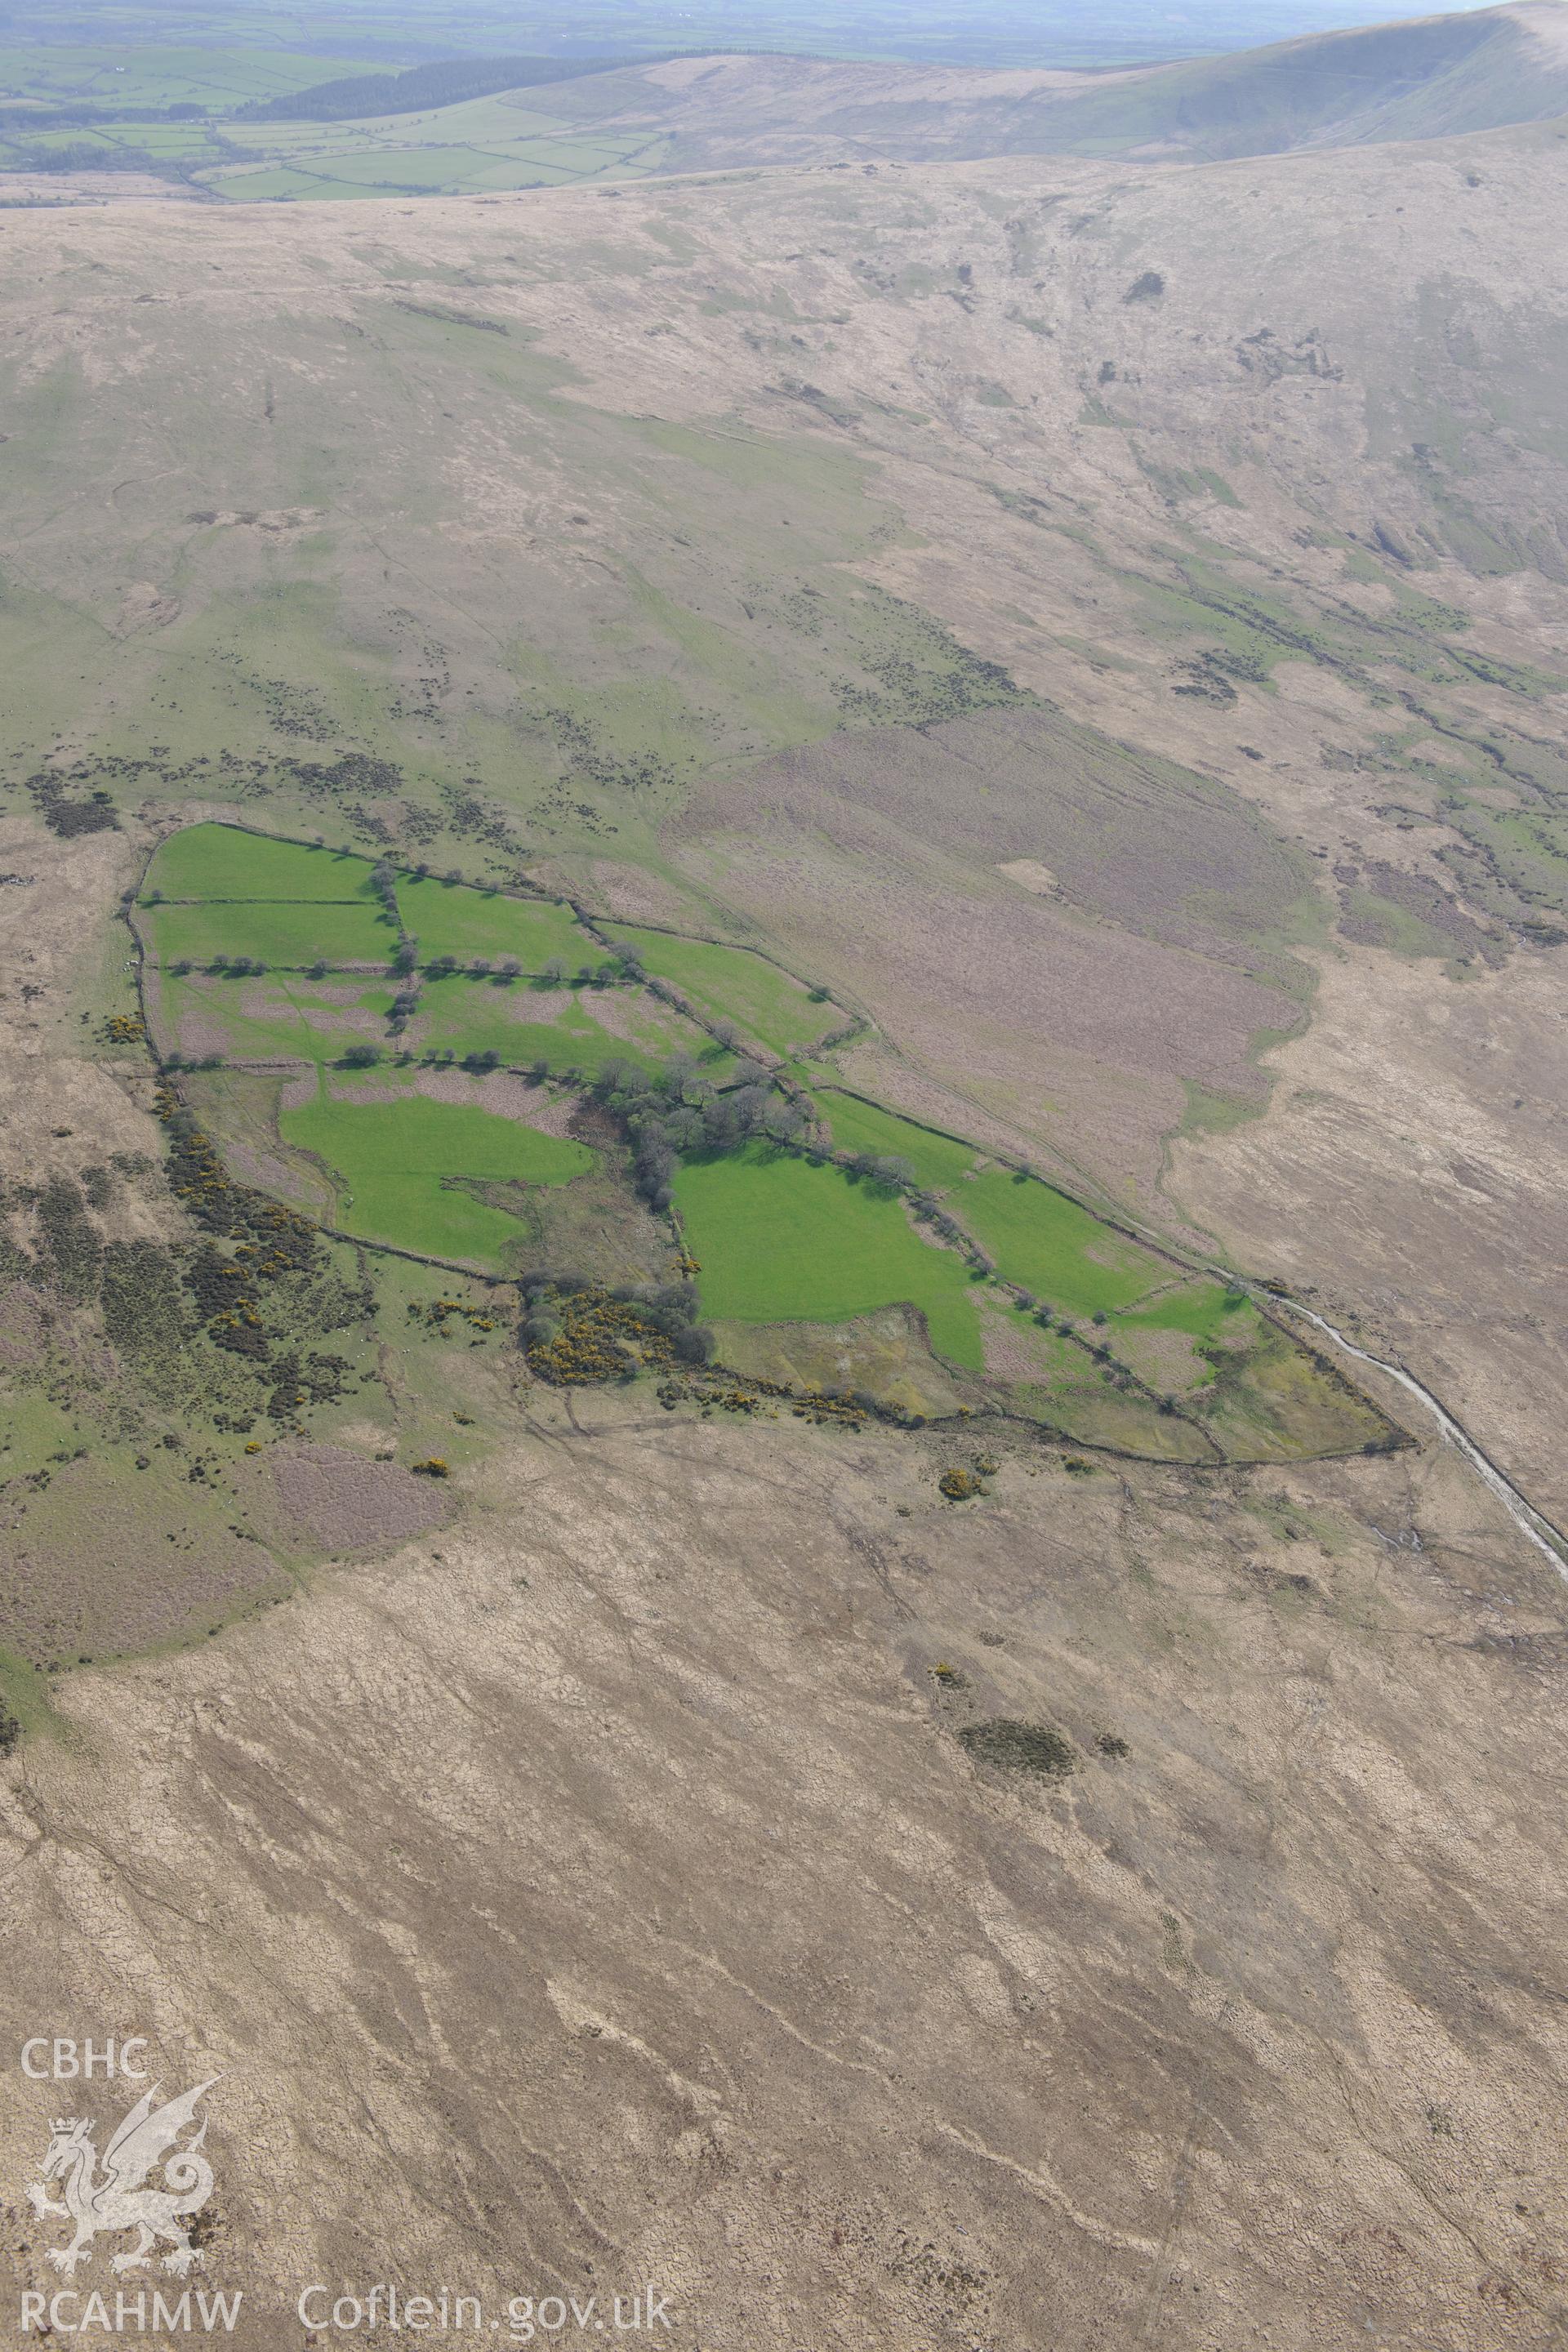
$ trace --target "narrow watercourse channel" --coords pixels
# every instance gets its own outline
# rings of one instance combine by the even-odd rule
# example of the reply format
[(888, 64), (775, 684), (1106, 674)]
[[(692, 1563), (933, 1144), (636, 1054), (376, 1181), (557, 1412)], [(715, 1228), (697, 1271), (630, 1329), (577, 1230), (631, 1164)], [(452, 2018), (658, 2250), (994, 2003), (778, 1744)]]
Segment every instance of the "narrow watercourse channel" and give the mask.
[(1399, 1364), (1382, 1358), (1358, 1346), (1320, 1313), (1288, 1297), (1272, 1296), (1270, 1303), (1300, 1316), (1327, 1336), (1350, 1357), (1376, 1368), (1415, 1397), (1436, 1422), (1446, 1441), (1456, 1445), (1525, 1536), (1548, 1559), (1560, 1577), (1568, 1583), (1568, 1538), (1540, 1512), (1489, 1457), (1424, 1383)]

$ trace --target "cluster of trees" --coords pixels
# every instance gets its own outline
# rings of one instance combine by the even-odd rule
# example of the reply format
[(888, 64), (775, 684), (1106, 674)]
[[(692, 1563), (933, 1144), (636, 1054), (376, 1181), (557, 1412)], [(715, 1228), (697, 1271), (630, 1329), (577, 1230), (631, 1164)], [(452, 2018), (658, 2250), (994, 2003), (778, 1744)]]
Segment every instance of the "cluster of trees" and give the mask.
[(917, 1172), (911, 1162), (900, 1155), (862, 1150), (841, 1156), (838, 1162), (855, 1173), (890, 1189), (910, 1192), (917, 1183)]
[(966, 1231), (944, 1208), (936, 1195), (919, 1188), (917, 1174), (910, 1162), (898, 1155), (863, 1151), (837, 1156), (838, 1163), (906, 1194), (918, 1217), (948, 1245), (964, 1257), (975, 1274), (994, 1274), (994, 1263)]
[[(660, 1285), (624, 1285), (608, 1291), (607, 1298), (635, 1310), (625, 1321), (630, 1332), (657, 1332), (668, 1339), (677, 1360), (694, 1366), (710, 1361), (717, 1349), (713, 1332), (699, 1321), (700, 1297), (693, 1282)], [(526, 1307), (521, 1335), (528, 1348), (552, 1346), (573, 1319), (572, 1302), (589, 1293), (595, 1300), (606, 1297), (586, 1276), (577, 1272), (541, 1270), (526, 1276), (521, 1285)]]
[(656, 1073), (618, 1058), (608, 1061), (592, 1081), (591, 1092), (623, 1121), (633, 1146), (637, 1188), (656, 1210), (668, 1206), (679, 1156), (735, 1150), (756, 1137), (787, 1144), (800, 1141), (805, 1131), (805, 1119), (796, 1106), (777, 1090), (769, 1073), (755, 1065), (742, 1063), (731, 1086), (721, 1094), (690, 1055), (672, 1055)]
[[(428, 1048), (416, 1057), (425, 1067), (437, 1068), (459, 1067), (479, 1076), (488, 1075), (501, 1066), (501, 1057), (495, 1048), (476, 1049), (459, 1057), (454, 1047)], [(355, 1042), (338, 1057), (337, 1067), (364, 1069), (378, 1066), (382, 1058), (381, 1047), (367, 1042)], [(416, 1058), (412, 1051), (401, 1048), (394, 1058), (398, 1067), (408, 1067)], [(537, 1063), (530, 1074), (539, 1082), (548, 1076), (548, 1064)]]
[[(574, 975), (565, 958), (555, 954), (542, 964), (537, 976), (546, 986), (579, 985), (602, 988), (622, 982), (640, 982), (645, 976), (640, 961), (633, 950), (618, 950), (599, 964), (583, 962)], [(473, 980), (490, 980), (493, 984), (509, 984), (522, 976), (523, 967), (515, 956), (494, 960), (477, 955), (465, 963), (454, 954), (445, 952), (431, 959), (424, 967), (425, 976), (433, 980), (447, 979), (461, 973)]]
[[(500, 1066), (501, 1056), (494, 1048), (477, 1049), (458, 1057), (453, 1047), (429, 1048), (417, 1057), (426, 1067), (459, 1067), (478, 1075), (487, 1075)], [(339, 1067), (361, 1069), (374, 1067), (381, 1061), (381, 1048), (368, 1042), (357, 1042), (347, 1048), (338, 1060)], [(406, 1067), (416, 1058), (413, 1053), (405, 1047), (395, 1056), (398, 1066)], [(538, 1076), (547, 1075), (547, 1066), (540, 1066)], [(394, 1018), (393, 1027), (402, 1025)]]

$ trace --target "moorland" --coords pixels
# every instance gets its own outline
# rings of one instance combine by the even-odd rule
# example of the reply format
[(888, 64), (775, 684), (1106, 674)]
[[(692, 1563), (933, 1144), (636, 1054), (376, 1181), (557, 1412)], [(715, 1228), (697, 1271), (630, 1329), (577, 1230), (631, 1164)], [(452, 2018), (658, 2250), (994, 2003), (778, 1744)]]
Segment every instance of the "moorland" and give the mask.
[[(1527, 5), (1258, 56), (1075, 81), (877, 60), (648, 59), (453, 100), (602, 146), (588, 186), (378, 182), (203, 192), (177, 173), (18, 171), (0, 278), (0, 1799), (9, 2002), (153, 2030), (169, 2079), (225, 2078), (210, 2273), (247, 2285), (247, 2352), (288, 2343), (296, 2274), (381, 2277), (393, 2238), (412, 2274), (582, 2292), (611, 2268), (668, 2284), (691, 2345), (1081, 2346), (1547, 2347), (1563, 2324), (1562, 1908), (1563, 954), (1568, 950), (1568, 443), (1563, 432), (1561, 14)], [(411, 116), (290, 118), (293, 93), (404, 61), (235, 47), (219, 99), (147, 81), (174, 133), (279, 141), (245, 175), (408, 143)], [(42, 2233), (9, 2187), (0, 2227), (18, 2282), (43, 2277)], [(21, 2183), (44, 2110), (5, 2075), (0, 2120)], [(1438, 1400), (1511, 1488), (1443, 1439), (1418, 1391)]]

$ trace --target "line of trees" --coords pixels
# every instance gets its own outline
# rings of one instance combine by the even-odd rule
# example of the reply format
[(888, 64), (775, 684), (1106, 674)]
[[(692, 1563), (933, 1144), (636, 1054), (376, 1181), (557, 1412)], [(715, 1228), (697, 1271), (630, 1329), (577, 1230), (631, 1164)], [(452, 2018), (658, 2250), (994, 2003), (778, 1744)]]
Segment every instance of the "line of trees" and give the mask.
[(398, 930), (398, 945), (392, 960), (392, 970), (399, 976), (407, 977), (416, 971), (419, 941), (404, 928), (396, 896), (396, 873), (391, 862), (384, 857), (374, 866), (370, 878), (373, 889), (380, 899), (384, 916)]

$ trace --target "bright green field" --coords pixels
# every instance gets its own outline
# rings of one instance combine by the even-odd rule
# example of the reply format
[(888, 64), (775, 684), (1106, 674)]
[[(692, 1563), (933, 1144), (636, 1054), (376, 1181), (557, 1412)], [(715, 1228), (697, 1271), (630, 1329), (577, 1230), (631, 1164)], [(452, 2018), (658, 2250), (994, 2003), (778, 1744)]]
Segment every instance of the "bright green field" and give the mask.
[(569, 908), (553, 902), (521, 900), (431, 878), (410, 880), (399, 877), (396, 896), (405, 928), (418, 940), (421, 962), (447, 953), (464, 958), (516, 959), (526, 971), (537, 972), (554, 957), (560, 956), (573, 973), (584, 962), (596, 965), (605, 961), (602, 950), (577, 926)]
[(164, 965), (185, 957), (203, 964), (220, 955), (244, 956), (287, 967), (303, 967), (323, 958), (330, 963), (386, 963), (397, 949), (397, 931), (385, 916), (368, 902), (241, 902), (168, 906), (140, 911), (156, 961)]
[(525, 1067), (542, 1057), (552, 1071), (575, 1066), (592, 1075), (609, 1061), (620, 1058), (648, 1068), (679, 1051), (714, 1057), (711, 1075), (722, 1075), (715, 1050), (702, 1031), (638, 991), (542, 988), (523, 979), (508, 987), (456, 977), (424, 983), (417, 1014), (404, 1041), (416, 1051), (450, 1049), (460, 1058), (471, 1053), (493, 1051), (509, 1066)]
[(754, 1145), (735, 1156), (689, 1161), (679, 1171), (674, 1192), (691, 1249), (700, 1263), (704, 1311), (710, 1318), (755, 1323), (798, 1320), (837, 1323), (888, 1305), (908, 1303), (924, 1312), (934, 1349), (967, 1369), (982, 1369), (981, 1338), (969, 1275), (959, 1258), (921, 1242), (908, 1225), (901, 1201), (838, 1170)]
[[(911, 1163), (922, 1188), (941, 1192), (958, 1183), (979, 1156), (977, 1147), (941, 1135), (836, 1089), (824, 1089), (814, 1093), (813, 1101), (827, 1122), (833, 1144), (840, 1150), (900, 1157)], [(956, 1215), (963, 1204), (960, 1201), (948, 1203)]]
[(595, 1156), (585, 1147), (470, 1107), (438, 1103), (410, 1094), (394, 1103), (354, 1103), (321, 1094), (315, 1102), (281, 1114), (280, 1129), (288, 1143), (317, 1155), (338, 1181), (337, 1222), (342, 1229), (412, 1250), (473, 1261), (498, 1271), (523, 1231), (518, 1221), (451, 1186), (452, 1180), (510, 1181), (527, 1184), (563, 1185), (593, 1166)]
[(174, 834), (162, 845), (152, 862), (142, 897), (156, 888), (170, 899), (347, 900), (372, 896), (371, 864), (362, 857), (253, 834), (221, 824), (200, 824)]
[[(1142, 1297), (1165, 1273), (1159, 1261), (1114, 1233), (1066, 1196), (1034, 1180), (1017, 1181), (1010, 1171), (993, 1168), (970, 1175), (980, 1154), (977, 1148), (937, 1134), (832, 1088), (814, 1097), (828, 1123), (837, 1148), (894, 1154), (910, 1161), (921, 1184), (942, 1195), (944, 1209), (972, 1233), (995, 1262), (1000, 1276), (1072, 1315), (1113, 1310)], [(1163, 1303), (1173, 1316), (1169, 1328), (1188, 1328), (1174, 1300)]]
[[(332, 1004), (321, 992), (333, 983), (314, 984), (298, 976), (272, 974), (264, 980), (181, 979), (164, 975), (160, 983), (159, 1030), (174, 1045), (194, 1033), (181, 1024), (189, 1017), (221, 1028), (227, 1041), (223, 1049), (227, 1058), (258, 1060), (296, 1059), (319, 1063), (335, 1062), (354, 1043), (383, 1042), (394, 991), (385, 985), (365, 988), (347, 1008)], [(348, 1016), (357, 1010), (374, 1014), (377, 1025), (373, 1039)], [(247, 1013), (241, 1006), (260, 1003), (262, 1011)], [(193, 1053), (200, 1050), (194, 1043), (182, 1049)]]
[(842, 1024), (843, 1014), (830, 1003), (812, 1003), (808, 993), (766, 960), (742, 950), (624, 925), (605, 925), (606, 931), (637, 949), (648, 971), (677, 985), (709, 1016), (730, 1019), (779, 1054), (788, 1055)]
[(297, 198), (328, 197), (347, 193), (339, 185), (330, 181), (321, 181), (289, 168), (264, 170), (247, 170), (215, 175), (212, 185), (226, 198), (254, 202), (289, 200)]
[(1078, 1315), (1126, 1307), (1168, 1273), (1161, 1262), (1106, 1227), (1076, 1202), (1035, 1180), (1017, 1181), (1010, 1171), (993, 1169), (961, 1185), (945, 1204), (985, 1248), (1004, 1278), (1029, 1290), (1047, 1304)]
[(208, 140), (199, 127), (119, 123), (109, 127), (86, 126), (15, 134), (4, 142), (4, 161), (8, 166), (30, 158), (34, 151), (72, 147), (96, 148), (107, 155), (122, 147), (160, 156), (197, 154), (205, 156), (210, 151)]
[(1257, 1337), (1260, 1319), (1250, 1301), (1242, 1295), (1231, 1296), (1218, 1283), (1193, 1282), (1154, 1301), (1149, 1307), (1118, 1316), (1118, 1321), (1134, 1328), (1176, 1330), (1202, 1342), (1222, 1332), (1233, 1339)]

